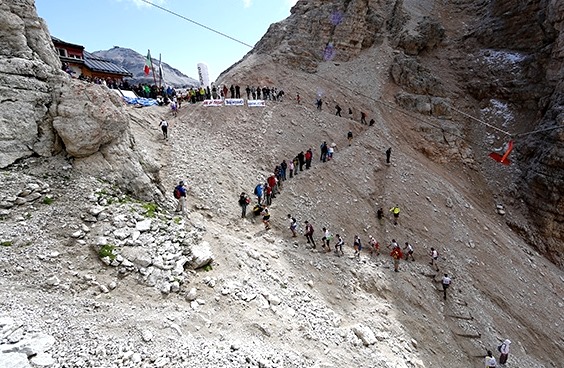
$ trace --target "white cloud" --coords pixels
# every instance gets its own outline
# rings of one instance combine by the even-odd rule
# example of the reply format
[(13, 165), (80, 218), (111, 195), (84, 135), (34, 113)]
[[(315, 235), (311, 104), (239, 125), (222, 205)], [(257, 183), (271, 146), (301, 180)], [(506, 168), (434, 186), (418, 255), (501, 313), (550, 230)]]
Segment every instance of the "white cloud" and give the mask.
[(252, 0), (243, 0), (244, 8), (249, 8), (252, 4)]

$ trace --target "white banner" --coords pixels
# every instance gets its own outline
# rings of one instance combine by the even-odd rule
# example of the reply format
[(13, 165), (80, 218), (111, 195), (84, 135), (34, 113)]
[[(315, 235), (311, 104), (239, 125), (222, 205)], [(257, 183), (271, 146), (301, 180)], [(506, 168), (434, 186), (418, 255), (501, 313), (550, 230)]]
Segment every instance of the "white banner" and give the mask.
[(225, 105), (228, 106), (244, 106), (244, 100), (242, 99), (225, 99)]
[(203, 63), (198, 63), (197, 66), (198, 73), (199, 79), (201, 86), (202, 86), (206, 87), (210, 85), (209, 80), (209, 74), (207, 65)]
[(265, 107), (265, 100), (248, 100), (247, 103), (248, 106), (251, 107)]
[(223, 104), (223, 100), (218, 99), (216, 100), (204, 100), (202, 104), (204, 106), (222, 106)]

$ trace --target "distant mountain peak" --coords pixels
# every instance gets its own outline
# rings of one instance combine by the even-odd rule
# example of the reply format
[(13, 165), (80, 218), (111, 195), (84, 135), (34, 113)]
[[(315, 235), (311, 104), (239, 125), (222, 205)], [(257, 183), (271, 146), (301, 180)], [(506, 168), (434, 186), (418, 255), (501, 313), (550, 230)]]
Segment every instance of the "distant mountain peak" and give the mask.
[[(153, 75), (145, 76), (143, 70), (145, 63), (146, 56), (143, 55), (131, 49), (118, 46), (113, 46), (111, 49), (92, 52), (93, 55), (109, 60), (125, 68), (134, 75), (130, 80), (133, 84), (142, 83), (154, 83)], [(162, 64), (164, 77), (163, 78), (163, 85), (171, 86), (176, 88), (183, 87), (185, 88), (199, 86), (199, 81), (184, 74), (177, 69), (164, 62)], [(157, 61), (154, 57), (152, 61)]]

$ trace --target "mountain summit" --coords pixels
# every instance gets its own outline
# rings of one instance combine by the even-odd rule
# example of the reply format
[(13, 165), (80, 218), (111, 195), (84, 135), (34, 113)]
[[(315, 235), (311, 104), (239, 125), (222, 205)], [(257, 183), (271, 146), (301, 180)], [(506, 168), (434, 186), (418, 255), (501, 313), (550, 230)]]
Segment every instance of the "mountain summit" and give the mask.
[[(148, 83), (153, 84), (154, 82), (152, 74), (146, 77), (143, 71), (146, 57), (131, 49), (115, 46), (108, 50), (102, 50), (94, 52), (92, 54), (109, 60), (129, 70), (133, 74), (132, 83)], [(199, 81), (184, 74), (163, 61), (162, 65), (164, 77), (163, 78), (163, 85), (169, 85), (173, 87), (192, 87), (199, 86)], [(155, 68), (155, 73), (158, 73), (158, 60), (153, 57), (153, 61)]]

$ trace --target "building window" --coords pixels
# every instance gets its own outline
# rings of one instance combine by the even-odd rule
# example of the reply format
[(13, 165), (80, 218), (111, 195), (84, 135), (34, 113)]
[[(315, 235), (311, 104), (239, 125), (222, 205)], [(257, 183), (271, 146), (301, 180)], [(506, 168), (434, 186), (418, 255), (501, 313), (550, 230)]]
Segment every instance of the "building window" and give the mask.
[(58, 48), (57, 50), (59, 54), (59, 56), (67, 57), (67, 52), (66, 50), (62, 48)]

